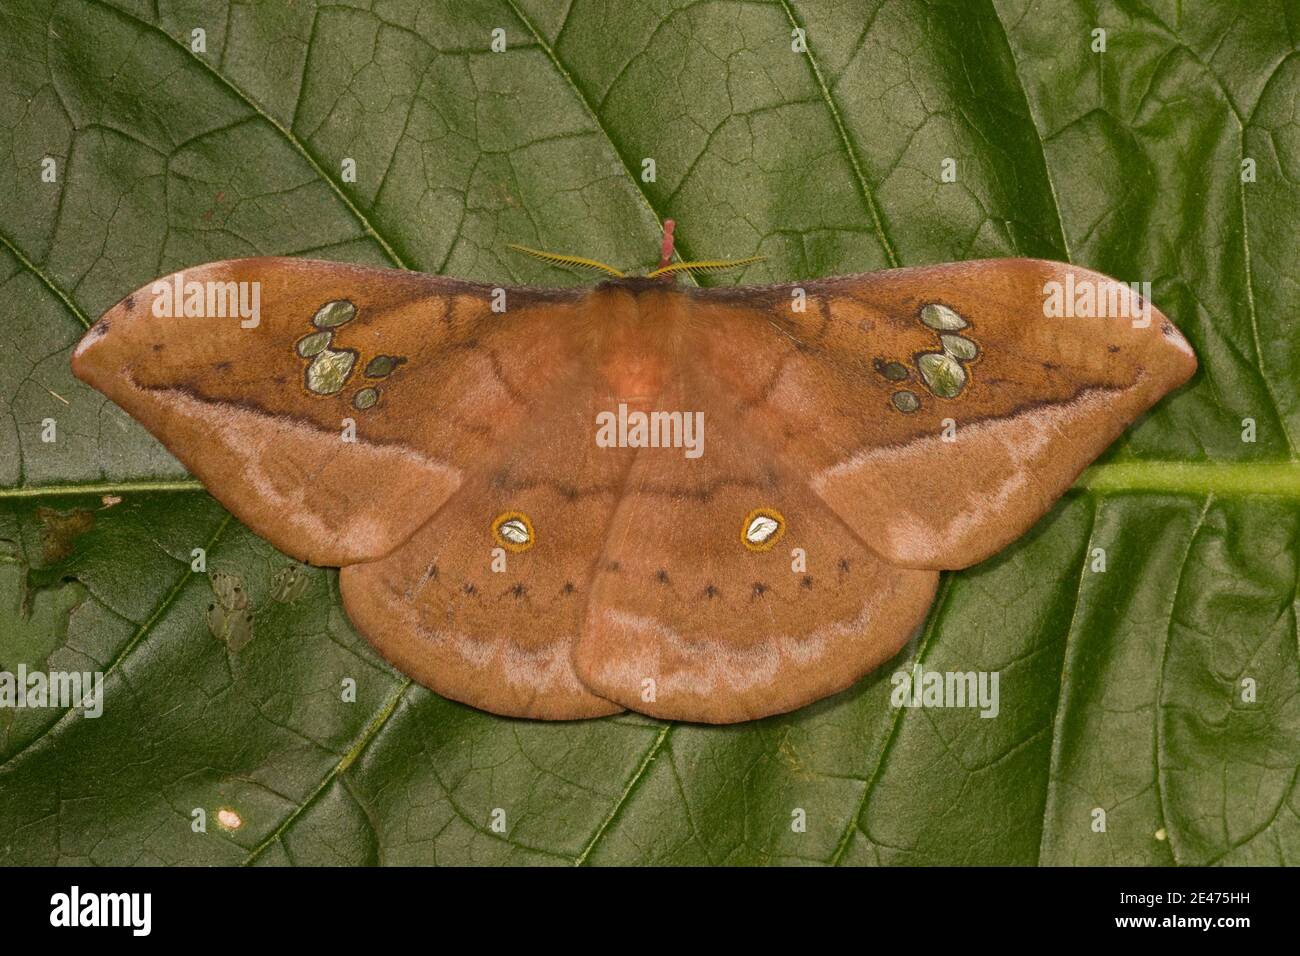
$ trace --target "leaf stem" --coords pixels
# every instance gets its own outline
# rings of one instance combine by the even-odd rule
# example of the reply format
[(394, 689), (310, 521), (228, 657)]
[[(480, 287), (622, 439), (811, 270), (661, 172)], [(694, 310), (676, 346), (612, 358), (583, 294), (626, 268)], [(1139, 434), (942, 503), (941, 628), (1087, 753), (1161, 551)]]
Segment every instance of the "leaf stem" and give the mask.
[[(1157, 493), (1182, 494), (1200, 497), (1211, 494), (1222, 497), (1261, 496), (1300, 498), (1300, 462), (1218, 463), (1193, 463), (1156, 460), (1112, 463), (1092, 466), (1083, 472), (1072, 490), (1098, 495), (1134, 493)], [(154, 480), (0, 488), (0, 500), (139, 493), (203, 492), (205, 487), (198, 479)]]
[(1096, 465), (1086, 470), (1075, 485), (1075, 489), (1094, 494), (1113, 494), (1137, 492), (1151, 492), (1203, 496), (1210, 495), (1231, 497), (1257, 495), (1300, 498), (1300, 462), (1260, 463), (1198, 463), (1155, 461), (1135, 461)]
[(196, 479), (176, 480), (109, 482), (40, 486), (28, 486), (0, 488), (0, 499), (22, 499), (90, 495), (119, 495), (127, 493), (158, 493), (204, 491), (204, 485)]

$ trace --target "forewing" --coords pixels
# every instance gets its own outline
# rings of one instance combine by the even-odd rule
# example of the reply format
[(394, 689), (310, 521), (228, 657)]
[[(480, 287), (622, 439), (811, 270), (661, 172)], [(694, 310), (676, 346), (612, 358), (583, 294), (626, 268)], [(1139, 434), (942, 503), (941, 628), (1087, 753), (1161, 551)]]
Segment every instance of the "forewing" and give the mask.
[[(760, 289), (705, 290), (695, 293), (698, 361), (730, 397), (723, 399), (755, 440), (765, 442), (790, 468), (801, 468), (808, 486), (872, 549), (891, 562), (917, 568), (962, 568), (997, 552), (1031, 526), (1130, 422), (1195, 372), (1195, 356), (1175, 326), (1153, 306), (1143, 315), (1143, 302), (1127, 285), (1070, 265), (1034, 260), (991, 260), (903, 270)], [(1045, 303), (1055, 287), (1069, 304), (1090, 284), (1110, 317), (1048, 317)]]
[[(489, 287), (415, 273), (289, 258), (258, 258), (210, 263), (161, 279), (130, 294), (106, 313), (85, 336), (73, 356), (74, 371), (145, 425), (244, 523), (284, 552), (317, 565), (344, 565), (385, 555), (422, 526), (455, 491), (476, 458), (528, 419), (529, 409), (577, 367), (570, 317), (574, 293)], [(198, 289), (206, 316), (165, 315), (186, 302), (185, 289)], [(251, 306), (255, 289), (259, 316), (241, 320), (227, 295), (233, 289)]]

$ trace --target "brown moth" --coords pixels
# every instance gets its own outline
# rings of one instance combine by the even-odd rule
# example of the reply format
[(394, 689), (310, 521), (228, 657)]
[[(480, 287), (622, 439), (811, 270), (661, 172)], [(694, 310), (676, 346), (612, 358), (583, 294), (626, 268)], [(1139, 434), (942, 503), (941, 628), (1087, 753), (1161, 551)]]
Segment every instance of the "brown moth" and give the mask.
[[(590, 718), (629, 709), (664, 718), (729, 723), (791, 710), (843, 689), (897, 654), (926, 616), (941, 570), (965, 568), (995, 553), (1027, 530), (1126, 426), (1196, 370), (1195, 355), (1173, 324), (1124, 284), (1064, 263), (1019, 259), (966, 262), (763, 287), (685, 288), (673, 283), (677, 272), (728, 263), (672, 263), (669, 228), (659, 269), (638, 278), (578, 257), (538, 254), (551, 261), (615, 273), (591, 288), (502, 288), (423, 274), (282, 257), (222, 261), (184, 270), (127, 295), (89, 330), (73, 356), (74, 372), (143, 423), (247, 526), (299, 561), (338, 567), (344, 607), (357, 628), (399, 669), (441, 694), (499, 714), (548, 719)], [(1090, 289), (1097, 317), (1052, 317), (1046, 304), (1057, 290)]]

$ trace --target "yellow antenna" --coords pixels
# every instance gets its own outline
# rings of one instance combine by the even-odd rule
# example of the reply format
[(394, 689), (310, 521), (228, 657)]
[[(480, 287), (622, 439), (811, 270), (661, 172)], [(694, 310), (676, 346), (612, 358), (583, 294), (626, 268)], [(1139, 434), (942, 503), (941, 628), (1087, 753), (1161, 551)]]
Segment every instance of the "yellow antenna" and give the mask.
[(763, 260), (766, 256), (753, 256), (735, 260), (708, 260), (674, 263), (657, 268), (647, 273), (647, 278), (653, 278), (664, 275), (679, 272), (715, 272), (750, 264)]
[(508, 244), (509, 248), (522, 252), (549, 264), (598, 270), (616, 277), (625, 277), (625, 273), (609, 265), (588, 258), (572, 255), (550, 253), (515, 244)]

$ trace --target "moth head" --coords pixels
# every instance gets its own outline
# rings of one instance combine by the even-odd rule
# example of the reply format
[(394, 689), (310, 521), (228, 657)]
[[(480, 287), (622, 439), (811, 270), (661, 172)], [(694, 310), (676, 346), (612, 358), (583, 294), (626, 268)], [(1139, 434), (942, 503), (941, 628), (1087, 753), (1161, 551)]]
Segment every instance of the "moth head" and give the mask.
[(605, 263), (577, 255), (551, 253), (512, 243), (508, 247), (553, 265), (594, 270), (606, 273), (616, 279), (640, 278), (645, 279), (659, 279), (669, 283), (674, 282), (678, 274), (683, 272), (700, 273), (717, 272), (758, 262), (766, 257), (754, 256), (732, 260), (721, 259), (671, 262), (674, 251), (674, 220), (668, 219), (663, 223), (664, 232), (659, 263), (656, 267), (639, 276), (629, 274)]

